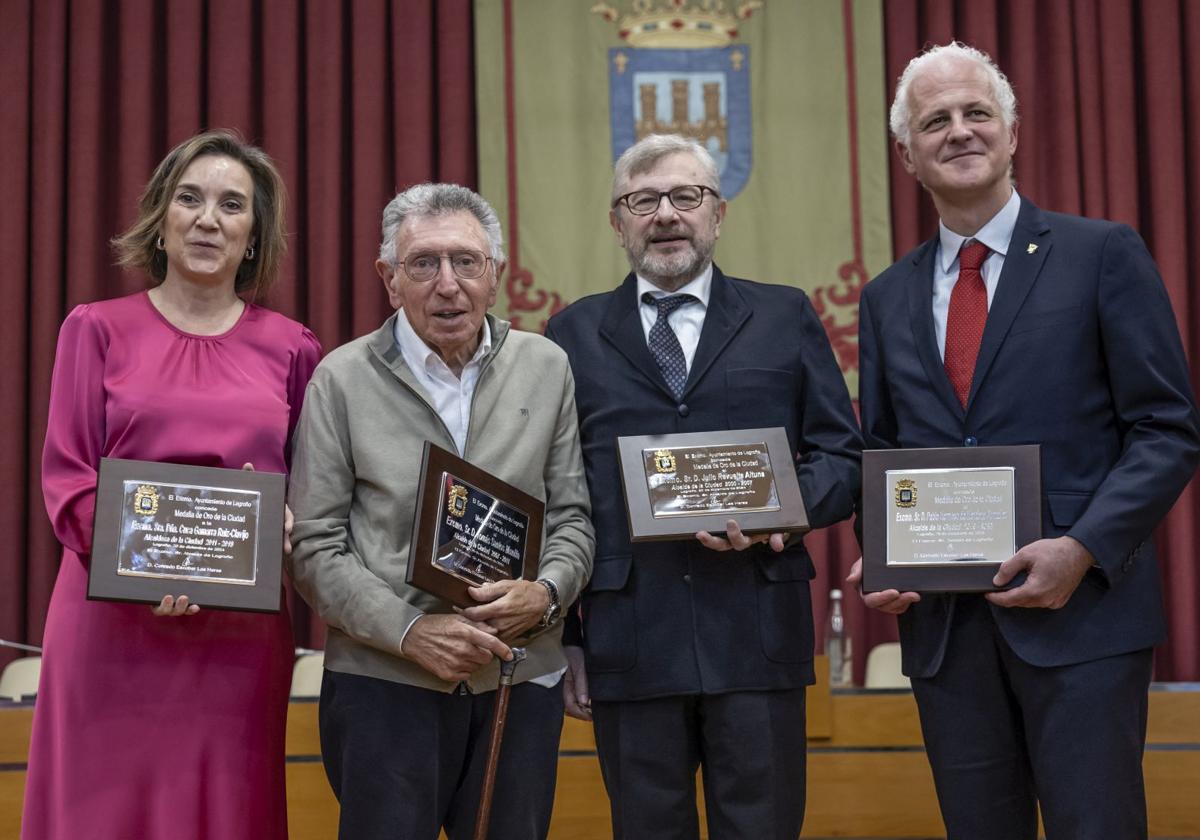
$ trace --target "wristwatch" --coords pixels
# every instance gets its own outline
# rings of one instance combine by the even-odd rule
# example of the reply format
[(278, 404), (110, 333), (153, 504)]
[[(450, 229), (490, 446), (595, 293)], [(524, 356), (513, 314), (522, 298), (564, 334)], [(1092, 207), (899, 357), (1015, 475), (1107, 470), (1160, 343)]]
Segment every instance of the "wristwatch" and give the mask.
[(557, 585), (551, 580), (547, 578), (541, 578), (536, 581), (545, 587), (549, 595), (549, 604), (538, 623), (538, 627), (545, 628), (549, 627), (557, 621), (561, 610)]

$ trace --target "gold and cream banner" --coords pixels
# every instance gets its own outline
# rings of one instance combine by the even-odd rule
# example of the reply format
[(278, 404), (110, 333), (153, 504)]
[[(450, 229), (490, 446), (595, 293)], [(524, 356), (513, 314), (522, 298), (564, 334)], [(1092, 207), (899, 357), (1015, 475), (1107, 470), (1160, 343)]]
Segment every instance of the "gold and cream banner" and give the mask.
[(615, 287), (629, 270), (608, 223), (612, 165), (617, 155), (646, 133), (671, 131), (695, 137), (712, 151), (721, 169), (721, 190), (730, 203), (715, 259), (727, 274), (806, 289), (822, 317), (853, 395), (857, 390), (857, 313), (860, 286), (891, 262), (887, 177), (886, 101), (881, 0), (490, 0), (475, 0), (478, 137), (481, 190), (502, 216), (510, 260), (495, 312), (525, 329), (539, 330), (551, 313), (579, 297)]

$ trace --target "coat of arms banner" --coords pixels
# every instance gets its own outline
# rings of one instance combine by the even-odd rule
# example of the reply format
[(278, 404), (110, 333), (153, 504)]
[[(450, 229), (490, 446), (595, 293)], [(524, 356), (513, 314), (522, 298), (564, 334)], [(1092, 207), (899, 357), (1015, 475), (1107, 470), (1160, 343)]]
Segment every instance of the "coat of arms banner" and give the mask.
[(709, 148), (721, 169), (720, 188), (730, 206), (714, 258), (730, 275), (805, 288), (822, 317), (853, 395), (857, 389), (857, 311), (860, 286), (891, 262), (887, 159), (886, 100), (881, 3), (877, 0), (475, 0), (480, 188), (502, 216), (510, 260), (496, 311), (522, 328), (538, 330), (554, 310), (580, 297), (614, 287), (629, 268), (608, 226), (612, 164), (622, 151), (647, 133), (670, 132), (691, 136)]

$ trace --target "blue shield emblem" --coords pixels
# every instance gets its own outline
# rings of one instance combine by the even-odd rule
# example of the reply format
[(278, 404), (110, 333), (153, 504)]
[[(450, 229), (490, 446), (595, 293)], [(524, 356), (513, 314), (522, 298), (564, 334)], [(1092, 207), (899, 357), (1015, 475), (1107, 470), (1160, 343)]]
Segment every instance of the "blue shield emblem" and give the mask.
[(722, 197), (731, 199), (743, 189), (751, 171), (752, 158), (749, 65), (749, 48), (743, 44), (719, 48), (679, 49), (618, 48), (609, 51), (612, 141), (614, 161), (636, 141), (651, 133), (678, 133), (695, 139), (706, 147), (718, 164)]

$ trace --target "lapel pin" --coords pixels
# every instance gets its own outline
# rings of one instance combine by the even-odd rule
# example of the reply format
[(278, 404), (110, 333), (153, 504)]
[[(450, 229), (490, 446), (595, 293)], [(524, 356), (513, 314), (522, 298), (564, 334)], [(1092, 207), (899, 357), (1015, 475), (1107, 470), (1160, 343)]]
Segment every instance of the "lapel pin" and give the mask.
[(1038, 246), (1033, 243), (1027, 244), (1027, 254), (1033, 255), (1038, 249)]

